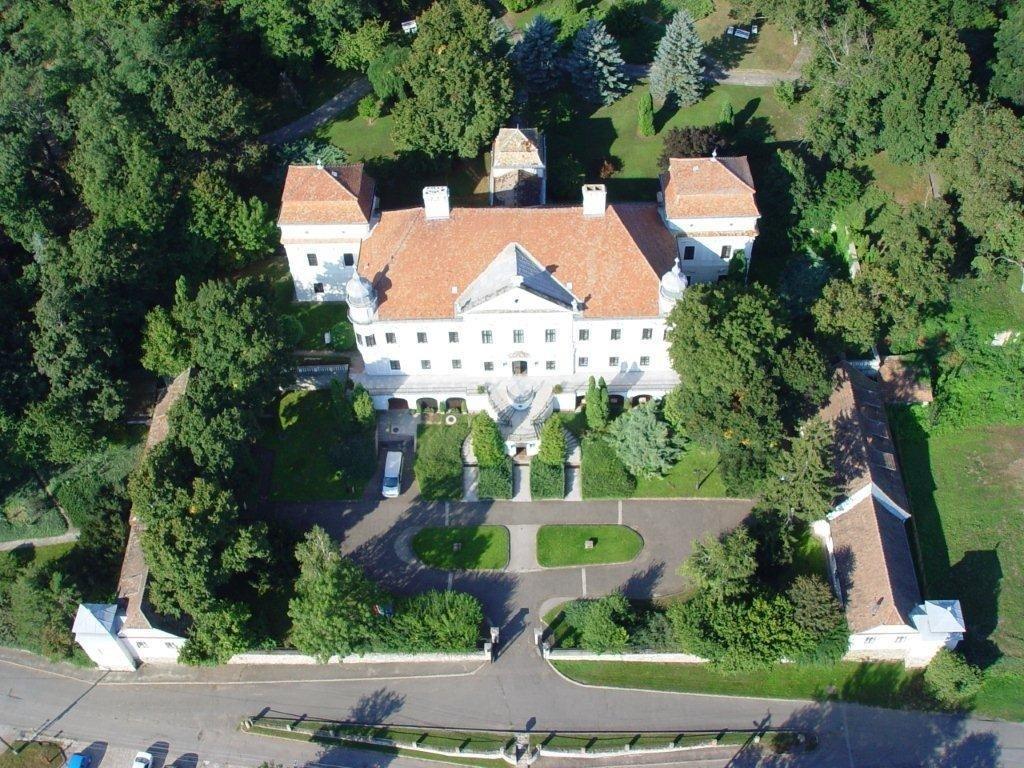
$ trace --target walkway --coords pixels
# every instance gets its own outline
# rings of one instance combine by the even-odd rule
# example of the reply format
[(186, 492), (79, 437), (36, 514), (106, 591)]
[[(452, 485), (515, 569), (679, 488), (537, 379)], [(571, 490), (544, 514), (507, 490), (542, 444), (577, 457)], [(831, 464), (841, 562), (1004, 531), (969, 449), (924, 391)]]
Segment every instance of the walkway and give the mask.
[(308, 114), (282, 127), (260, 137), (263, 142), (271, 146), (288, 143), (312, 133), (315, 129), (339, 116), (355, 104), (372, 90), (370, 83), (365, 77), (359, 77), (326, 102)]
[(71, 527), (64, 533), (59, 535), (47, 537), (23, 539), (0, 542), (0, 552), (12, 551), (24, 547), (33, 547), (35, 548), (75, 542), (80, 536), (80, 532), (77, 528)]

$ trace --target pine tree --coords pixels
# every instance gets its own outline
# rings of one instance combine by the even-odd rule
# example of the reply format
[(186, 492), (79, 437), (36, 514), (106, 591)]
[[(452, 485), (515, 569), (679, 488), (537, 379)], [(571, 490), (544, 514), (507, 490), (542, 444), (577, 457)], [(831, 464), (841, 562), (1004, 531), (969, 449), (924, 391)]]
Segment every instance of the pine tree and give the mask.
[(729, 132), (734, 128), (735, 116), (734, 108), (729, 100), (723, 102), (720, 113), (719, 122), (720, 129), (724, 132)]
[(512, 57), (517, 77), (528, 96), (546, 94), (555, 89), (559, 84), (561, 72), (557, 59), (556, 27), (541, 13), (525, 29), (521, 41), (513, 48)]
[(662, 100), (673, 95), (682, 107), (699, 101), (703, 88), (702, 79), (703, 70), (701, 62), (703, 47), (695, 29), (692, 17), (686, 10), (679, 10), (667, 27), (664, 35), (660, 41), (650, 71), (650, 87), (653, 97)]
[(625, 73), (623, 61), (617, 41), (608, 33), (603, 23), (595, 20), (590, 22), (576, 34), (570, 59), (570, 71), (575, 89), (584, 98), (589, 101), (610, 104), (630, 90), (629, 80)]
[(642, 93), (638, 105), (638, 113), (637, 130), (639, 135), (643, 137), (649, 137), (655, 134), (654, 120), (653, 101), (651, 93), (648, 89)]
[(585, 411), (588, 427), (592, 430), (602, 430), (607, 425), (609, 410), (607, 389), (603, 379), (598, 382), (594, 377), (590, 377), (585, 402)]

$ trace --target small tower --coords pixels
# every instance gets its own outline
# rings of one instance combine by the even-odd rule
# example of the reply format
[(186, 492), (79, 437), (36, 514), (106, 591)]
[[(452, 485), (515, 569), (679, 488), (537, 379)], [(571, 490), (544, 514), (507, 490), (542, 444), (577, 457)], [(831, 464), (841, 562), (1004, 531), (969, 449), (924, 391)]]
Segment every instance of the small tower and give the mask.
[(493, 142), (489, 183), (489, 201), (491, 205), (522, 207), (546, 204), (546, 148), (543, 135), (535, 128), (501, 128)]
[(358, 272), (354, 272), (352, 276), (346, 284), (346, 301), (348, 305), (348, 312), (349, 320), (355, 325), (364, 325), (374, 322), (376, 318), (377, 300), (375, 290), (370, 282), (358, 274)]
[(678, 255), (672, 268), (661, 277), (659, 296), (659, 310), (662, 315), (667, 315), (672, 309), (675, 304), (683, 295), (689, 283), (688, 276), (682, 275)]

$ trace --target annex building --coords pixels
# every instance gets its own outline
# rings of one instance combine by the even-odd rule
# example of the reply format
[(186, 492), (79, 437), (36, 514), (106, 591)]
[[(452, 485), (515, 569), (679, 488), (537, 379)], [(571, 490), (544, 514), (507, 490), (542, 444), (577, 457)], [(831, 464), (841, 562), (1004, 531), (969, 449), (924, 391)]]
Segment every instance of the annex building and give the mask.
[(726, 274), (734, 255), (750, 257), (759, 216), (750, 169), (745, 157), (673, 158), (655, 201), (610, 204), (604, 184), (584, 184), (578, 205), (547, 205), (544, 137), (533, 129), (503, 129), (494, 142), (488, 207), (452, 207), (448, 187), (425, 187), (422, 207), (382, 211), (374, 183), (360, 164), (341, 167), (290, 166), (286, 175), (279, 224), (298, 301), (347, 301), (363, 368), (351, 376), (369, 390), (378, 409), (416, 407), (485, 409), (500, 421), (510, 450), (536, 451), (538, 426), (552, 410), (573, 410), (590, 376), (604, 377), (613, 396), (636, 399), (665, 395), (678, 382), (668, 356), (665, 318), (691, 283), (715, 281)]

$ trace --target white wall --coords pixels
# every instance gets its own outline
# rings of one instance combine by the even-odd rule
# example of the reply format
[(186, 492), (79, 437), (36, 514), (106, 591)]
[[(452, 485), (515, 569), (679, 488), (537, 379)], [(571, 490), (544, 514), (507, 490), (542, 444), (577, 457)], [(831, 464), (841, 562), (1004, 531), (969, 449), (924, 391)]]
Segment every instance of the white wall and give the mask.
[(136, 667), (132, 653), (126, 645), (116, 637), (108, 634), (86, 634), (80, 633), (75, 636), (76, 641), (95, 664), (100, 668), (123, 671), (134, 671)]
[(176, 663), (181, 648), (185, 642), (184, 638), (156, 629), (122, 629), (121, 636), (139, 661), (147, 663)]
[[(286, 253), (295, 288), (296, 301), (339, 301), (345, 298), (344, 287), (358, 263), (361, 241), (370, 235), (371, 228), (370, 224), (350, 224), (346, 225), (281, 225), (281, 241)], [(324, 283), (324, 293), (316, 293), (313, 286), (317, 283)], [(308, 254), (316, 255), (317, 265), (309, 265)], [(345, 266), (345, 254), (351, 254), (351, 266)]]
[(719, 217), (669, 219), (669, 228), (685, 234), (698, 236), (702, 233), (747, 232), (755, 230), (759, 217), (754, 216), (750, 217)]

